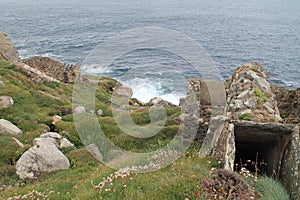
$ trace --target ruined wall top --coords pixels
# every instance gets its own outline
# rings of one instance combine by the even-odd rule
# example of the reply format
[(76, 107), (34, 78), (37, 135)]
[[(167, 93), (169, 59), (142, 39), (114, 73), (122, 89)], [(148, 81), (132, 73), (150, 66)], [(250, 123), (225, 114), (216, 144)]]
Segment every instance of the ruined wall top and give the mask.
[(260, 122), (282, 122), (275, 97), (271, 89), (270, 84), (267, 80), (267, 76), (262, 66), (256, 63), (251, 64), (246, 64), (236, 70), (233, 74), (228, 92), (227, 106), (227, 115), (229, 119), (238, 120), (242, 120)]

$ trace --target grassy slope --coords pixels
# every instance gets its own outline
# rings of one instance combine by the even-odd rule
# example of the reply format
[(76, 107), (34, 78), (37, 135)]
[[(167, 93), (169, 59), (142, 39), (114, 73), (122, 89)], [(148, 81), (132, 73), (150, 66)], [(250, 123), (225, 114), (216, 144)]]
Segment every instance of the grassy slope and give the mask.
[[(0, 95), (7, 95), (12, 96), (15, 102), (14, 107), (0, 111), (0, 117), (9, 120), (21, 128), (25, 133), (17, 138), (26, 145), (20, 149), (9, 136), (0, 136), (0, 185), (12, 185), (10, 189), (0, 192), (0, 199), (31, 193), (26, 199), (129, 199), (193, 199), (205, 199), (201, 194), (201, 181), (209, 172), (211, 168), (217, 166), (215, 162), (209, 159), (199, 159), (197, 155), (199, 148), (195, 143), (186, 154), (172, 165), (164, 169), (152, 173), (132, 175), (114, 180), (111, 186), (107, 186), (101, 190), (93, 188), (93, 184), (97, 185), (105, 177), (109, 176), (113, 170), (97, 162), (83, 147), (72, 120), (72, 115), (66, 115), (61, 122), (57, 123), (56, 129), (75, 144), (78, 149), (62, 149), (71, 162), (71, 169), (48, 174), (43, 176), (38, 182), (24, 181), (19, 180), (15, 173), (15, 163), (22, 153), (32, 146), (32, 140), (40, 134), (49, 130), (48, 126), (52, 120), (52, 116), (56, 114), (61, 115), (62, 110), (71, 108), (72, 84), (54, 83), (35, 83), (29, 80), (24, 73), (17, 70), (14, 66), (4, 62), (0, 62), (0, 79), (7, 85), (0, 90)], [(96, 109), (104, 110), (104, 116), (98, 118), (101, 125), (107, 135), (116, 145), (129, 150), (140, 152), (156, 149), (167, 144), (177, 131), (179, 125), (174, 118), (180, 114), (180, 108), (171, 108), (167, 110), (168, 118), (166, 125), (157, 136), (147, 139), (136, 139), (124, 133), (114, 122), (109, 104), (110, 93), (109, 88), (116, 83), (113, 79), (103, 78), (98, 86), (96, 96)], [(148, 108), (131, 108), (135, 110), (131, 115), (135, 123), (143, 125), (149, 123)], [(264, 189), (260, 189), (262, 194)]]

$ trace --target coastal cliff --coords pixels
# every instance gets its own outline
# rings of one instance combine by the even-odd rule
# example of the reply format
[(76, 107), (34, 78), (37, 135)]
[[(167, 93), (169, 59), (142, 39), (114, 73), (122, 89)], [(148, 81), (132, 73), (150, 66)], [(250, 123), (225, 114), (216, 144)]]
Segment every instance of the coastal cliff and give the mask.
[[(261, 191), (250, 191), (251, 187), (238, 178), (234, 171), (239, 172), (244, 166), (240, 162), (247, 163), (247, 159), (261, 163), (263, 159), (268, 165), (247, 168), (250, 174), (258, 173), (277, 178), (287, 189), (293, 199), (300, 199), (299, 180), (299, 117), (300, 89), (291, 89), (270, 84), (262, 67), (257, 63), (243, 65), (237, 69), (231, 78), (225, 83), (203, 80), (194, 78), (189, 80), (187, 97), (179, 107), (157, 98), (144, 105), (136, 99), (131, 99), (124, 109), (130, 108), (130, 115), (135, 124), (146, 126), (150, 124), (149, 110), (165, 108), (167, 115), (166, 125), (156, 136), (143, 140), (129, 136), (116, 125), (110, 105), (119, 103), (112, 101), (113, 92), (117, 91), (120, 96), (132, 97), (132, 90), (124, 85), (118, 90), (119, 82), (109, 78), (81, 74), (79, 66), (65, 64), (50, 58), (36, 56), (21, 60), (17, 51), (6, 35), (1, 33), (0, 38), (0, 49), (0, 92), (0, 137), (1, 151), (0, 167), (7, 170), (0, 174), (3, 180), (0, 184), (0, 190), (4, 191), (3, 198), (18, 199), (13, 193), (20, 192), (26, 198), (51, 196), (51, 199), (65, 199), (73, 190), (76, 195), (71, 198), (83, 199), (90, 195), (102, 198), (111, 198), (109, 192), (114, 190), (119, 194), (132, 194), (143, 189), (133, 187), (137, 184), (160, 191), (154, 194), (148, 191), (148, 198), (170, 198), (179, 195), (178, 199), (187, 198), (200, 199), (203, 191), (199, 185), (212, 168), (225, 168), (231, 172), (221, 170), (219, 176), (227, 175), (245, 186), (249, 194), (259, 196), (268, 195)], [(97, 144), (90, 144), (86, 151), (73, 122), (73, 115), (95, 116), (112, 141), (122, 148), (139, 152), (155, 150), (167, 145), (175, 136), (183, 137), (186, 144), (193, 142), (190, 132), (197, 132), (194, 143), (187, 153), (166, 170), (159, 171), (157, 175), (148, 175), (132, 176), (132, 168), (120, 172), (123, 182), (120, 181), (118, 175), (115, 181), (106, 178), (111, 170), (97, 163), (116, 157), (112, 162), (124, 162), (119, 156), (121, 152), (98, 149)], [(72, 109), (71, 101), (73, 85), (75, 81), (96, 82), (95, 108), (83, 105)], [(32, 191), (27, 194), (18, 189), (24, 183), (25, 190), (30, 190), (32, 184), (24, 182), (20, 179), (41, 181), (33, 184), (43, 191), (48, 184), (53, 184), (56, 191), (40, 194)], [(153, 156), (153, 162), (170, 157), (177, 151), (172, 150)], [(208, 195), (203, 194), (204, 199), (220, 194), (203, 186)], [(199, 99), (196, 104), (192, 104), (191, 92)], [(204, 152), (200, 150), (201, 158), (198, 153), (199, 149), (194, 148), (199, 146), (205, 147)], [(159, 183), (151, 185), (150, 182), (157, 178)], [(232, 195), (238, 195), (238, 191), (231, 190)], [(159, 188), (170, 188), (165, 193)], [(133, 178), (139, 180), (130, 186)], [(74, 182), (78, 176), (83, 180)], [(119, 198), (131, 199), (126, 195)], [(211, 187), (209, 181), (204, 185)], [(58, 194), (60, 190), (66, 194)], [(238, 190), (244, 192), (243, 187)], [(46, 150), (51, 149), (52, 154)], [(163, 177), (163, 181), (157, 177)], [(61, 185), (67, 185), (64, 189)]]

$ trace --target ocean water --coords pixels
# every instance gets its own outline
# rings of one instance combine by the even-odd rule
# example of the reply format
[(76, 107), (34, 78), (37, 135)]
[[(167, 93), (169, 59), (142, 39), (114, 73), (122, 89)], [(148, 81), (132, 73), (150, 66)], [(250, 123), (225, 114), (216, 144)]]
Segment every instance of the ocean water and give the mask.
[[(159, 27), (179, 32), (189, 37), (203, 47), (219, 69), (221, 78), (228, 78), (237, 66), (254, 61), (262, 63), (271, 74), (270, 82), (289, 87), (300, 87), (300, 0), (278, 0), (184, 0), (153, 0), (149, 1), (143, 0), (136, 1), (130, 0), (119, 1), (115, 0), (106, 1), (56, 0), (43, 1), (39, 0), (0, 0), (0, 31), (6, 32), (13, 41), (23, 58), (35, 55), (48, 56), (66, 63), (83, 65), (86, 58), (95, 47), (100, 46), (111, 37), (124, 31), (137, 28), (150, 27)], [(186, 93), (185, 83), (188, 77), (199, 76), (190, 66), (188, 61), (170, 52), (152, 49), (137, 49), (136, 51), (128, 52), (116, 60), (102, 73), (118, 79), (134, 88), (135, 96), (141, 100), (146, 101), (155, 96), (159, 96), (175, 103)], [(92, 73), (101, 73), (95, 69)]]

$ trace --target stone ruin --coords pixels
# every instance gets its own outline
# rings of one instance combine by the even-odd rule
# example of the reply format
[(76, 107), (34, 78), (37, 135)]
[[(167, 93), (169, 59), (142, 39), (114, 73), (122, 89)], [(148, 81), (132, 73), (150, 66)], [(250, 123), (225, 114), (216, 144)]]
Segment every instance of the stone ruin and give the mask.
[[(199, 126), (198, 135), (198, 141), (203, 145), (198, 155), (203, 156), (213, 155), (216, 160), (224, 164), (224, 168), (233, 171), (239, 171), (243, 166), (254, 173), (267, 175), (276, 178), (281, 181), (288, 191), (293, 199), (300, 199), (300, 156), (299, 133), (298, 120), (296, 124), (288, 124), (286, 120), (281, 118), (277, 103), (279, 99), (279, 107), (289, 111), (298, 106), (299, 101), (296, 90), (283, 92), (291, 94), (293, 101), (289, 104), (281, 99), (277, 94), (285, 93), (274, 90), (267, 80), (267, 76), (262, 67), (256, 63), (244, 65), (236, 70), (231, 79), (224, 84), (220, 82), (219, 86), (225, 88), (227, 99), (223, 114), (222, 111), (222, 103), (221, 99), (213, 100), (217, 97), (209, 92), (216, 93), (216, 89), (212, 90), (204, 87), (211, 83), (198, 79), (191, 79), (189, 82), (189, 92), (193, 91), (198, 92), (200, 99), (200, 121), (207, 126)], [(299, 110), (288, 113), (295, 118), (299, 116)], [(219, 106), (220, 106), (219, 112), (209, 113), (215, 110), (212, 106)]]

